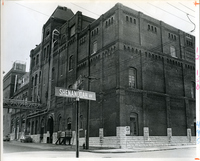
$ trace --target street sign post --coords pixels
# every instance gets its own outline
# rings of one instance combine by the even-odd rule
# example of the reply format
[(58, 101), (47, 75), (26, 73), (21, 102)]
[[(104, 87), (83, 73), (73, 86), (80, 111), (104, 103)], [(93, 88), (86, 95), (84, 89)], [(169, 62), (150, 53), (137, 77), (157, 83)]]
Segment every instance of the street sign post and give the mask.
[[(77, 101), (76, 106), (76, 157), (79, 158), (79, 126), (78, 121), (79, 123), (79, 99), (83, 99), (96, 101), (96, 93), (94, 92), (80, 90), (74, 89), (67, 89), (59, 87), (55, 87), (55, 96), (61, 97), (65, 97), (76, 98), (76, 103)], [(75, 87), (78, 87), (76, 86), (80, 85), (80, 81), (76, 83)]]

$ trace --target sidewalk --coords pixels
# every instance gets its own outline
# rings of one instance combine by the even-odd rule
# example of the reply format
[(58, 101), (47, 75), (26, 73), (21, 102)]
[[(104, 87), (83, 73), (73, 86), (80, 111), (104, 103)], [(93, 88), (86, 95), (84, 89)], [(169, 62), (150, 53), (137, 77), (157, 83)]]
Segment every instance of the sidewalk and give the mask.
[[(152, 147), (145, 147), (130, 149), (119, 149), (115, 148), (99, 147), (94, 147), (90, 146), (89, 150), (83, 149), (80, 145), (79, 150), (82, 152), (102, 153), (129, 153), (144, 152), (157, 151), (172, 150), (177, 149), (192, 148), (196, 148), (196, 145), (183, 145), (181, 146), (170, 146)], [(22, 143), (18, 141), (10, 141), (10, 144), (18, 145), (19, 146), (35, 148), (44, 150), (61, 151), (74, 151), (76, 150), (76, 146), (74, 145), (60, 145), (41, 143)]]
[(196, 145), (184, 145), (182, 146), (170, 146), (154, 147), (144, 147), (140, 148), (128, 149), (105, 149), (93, 150), (89, 150), (90, 152), (99, 153), (130, 153), (143, 152), (158, 151), (170, 150), (179, 149), (192, 148), (196, 148)]

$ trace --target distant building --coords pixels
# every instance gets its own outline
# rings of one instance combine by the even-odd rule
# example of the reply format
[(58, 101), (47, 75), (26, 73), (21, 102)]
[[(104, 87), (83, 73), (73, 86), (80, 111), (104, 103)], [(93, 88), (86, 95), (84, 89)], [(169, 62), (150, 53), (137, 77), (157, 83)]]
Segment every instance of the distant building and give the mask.
[[(15, 92), (17, 91), (18, 87), (18, 82), (19, 78), (21, 78), (26, 72), (26, 63), (21, 61), (17, 61), (13, 63), (13, 66), (11, 70), (4, 76), (3, 81), (3, 98), (6, 99), (12, 98)], [(11, 121), (11, 113), (12, 109), (3, 109), (3, 134), (4, 136), (9, 134), (10, 133)]]
[[(85, 16), (80, 12), (73, 14), (71, 10), (65, 7), (58, 6), (53, 14), (43, 26), (43, 37), (42, 41), (36, 48), (32, 50), (30, 55), (31, 61), (29, 83), (29, 101), (37, 102), (42, 104), (42, 109), (38, 111), (29, 112), (26, 117), (26, 132), (31, 135), (35, 142), (50, 143), (56, 143), (58, 131), (65, 132), (69, 130), (75, 131), (76, 123), (76, 119), (75, 101), (71, 98), (55, 97), (55, 87), (62, 87), (70, 90), (79, 76), (83, 76), (83, 83), (79, 88), (88, 91), (96, 92), (97, 101), (80, 100), (80, 135), (81, 139), (80, 144), (85, 143), (85, 133), (87, 122), (87, 108), (90, 103), (90, 124), (89, 134), (92, 145), (101, 146), (129, 147), (150, 144), (149, 139), (154, 143), (155, 140), (169, 144), (184, 142), (194, 142), (196, 133), (195, 80), (195, 37), (160, 21), (122, 5), (118, 3), (112, 8), (96, 20), (89, 17)], [(99, 131), (103, 131), (103, 141), (99, 140)], [(63, 19), (63, 11), (66, 17)], [(53, 15), (58, 12), (57, 16)]]

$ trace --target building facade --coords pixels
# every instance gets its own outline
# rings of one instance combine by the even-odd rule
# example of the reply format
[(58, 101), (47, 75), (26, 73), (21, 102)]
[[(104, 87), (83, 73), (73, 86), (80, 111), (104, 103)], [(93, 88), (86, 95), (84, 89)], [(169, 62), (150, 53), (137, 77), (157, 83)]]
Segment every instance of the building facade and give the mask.
[[(17, 61), (13, 63), (13, 66), (11, 70), (4, 76), (3, 81), (3, 99), (6, 99), (13, 98), (14, 93), (18, 90), (19, 86), (18, 87), (18, 82), (19, 78), (21, 78), (26, 72), (26, 66), (25, 62)], [(3, 134), (4, 136), (10, 134), (11, 121), (11, 117), (12, 109), (6, 108), (4, 108), (3, 111)]]
[[(51, 143), (55, 143), (57, 139), (57, 135), (58, 131), (65, 132), (68, 130), (75, 131), (76, 123), (76, 119), (75, 100), (71, 98), (55, 97), (55, 87), (59, 87), (71, 89), (78, 78), (82, 76), (82, 85), (78, 88), (88, 91), (92, 91), (96, 93), (96, 101), (80, 100), (80, 107), (79, 120), (81, 143), (85, 141), (85, 132), (87, 125), (87, 107), (90, 106), (89, 135), (93, 142), (97, 138), (97, 145), (109, 146), (109, 145), (121, 147), (127, 146), (127, 142), (134, 138), (142, 138), (141, 141), (156, 138), (167, 138), (166, 143), (173, 142), (170, 138), (182, 137), (187, 141), (191, 142), (192, 136), (196, 135), (195, 80), (195, 37), (163, 22), (150, 17), (142, 13), (129, 8), (119, 3), (95, 20), (89, 17), (85, 16), (80, 12), (73, 14), (71, 10), (65, 7), (58, 7), (43, 27), (43, 37), (42, 41), (36, 48), (32, 50), (30, 55), (31, 59), (29, 89), (29, 101), (35, 101), (42, 104), (42, 110), (29, 113), (26, 118), (26, 127), (29, 131), (36, 142)], [(101, 130), (104, 141), (99, 142), (99, 133)], [(63, 11), (65, 14), (65, 19), (60, 15)], [(108, 143), (110, 139), (113, 143)]]

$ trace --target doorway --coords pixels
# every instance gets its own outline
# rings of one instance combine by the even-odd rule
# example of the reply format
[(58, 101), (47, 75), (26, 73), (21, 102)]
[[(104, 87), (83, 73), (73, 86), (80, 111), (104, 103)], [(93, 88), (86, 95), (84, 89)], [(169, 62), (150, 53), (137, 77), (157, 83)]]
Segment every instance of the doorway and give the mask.
[(136, 113), (131, 113), (130, 118), (130, 135), (133, 136), (138, 136), (138, 117)]
[(53, 132), (54, 122), (52, 117), (49, 117), (48, 121), (48, 125), (49, 137), (47, 137), (47, 143), (52, 143), (53, 141)]

